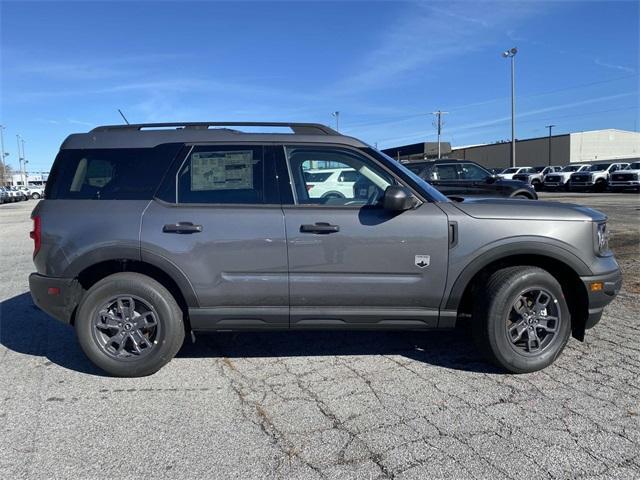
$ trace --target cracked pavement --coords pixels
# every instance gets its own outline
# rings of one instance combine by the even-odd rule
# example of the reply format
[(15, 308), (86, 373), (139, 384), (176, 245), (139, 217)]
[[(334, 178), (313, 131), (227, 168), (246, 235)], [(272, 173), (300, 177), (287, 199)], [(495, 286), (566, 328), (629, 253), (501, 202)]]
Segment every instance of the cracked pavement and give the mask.
[(638, 271), (638, 195), (542, 195), (544, 196), (594, 206), (612, 215), (612, 230), (626, 241), (613, 245), (625, 272), (625, 286), (619, 297), (607, 308), (600, 324), (588, 332), (585, 343), (571, 339), (561, 357), (545, 371), (524, 375), (505, 375), (480, 358), (466, 332), (288, 332), (199, 335), (195, 345), (185, 344), (178, 357), (154, 376), (138, 379), (108, 378), (92, 366), (80, 350), (73, 330), (53, 320), (33, 306), (28, 291), (27, 274), (32, 271), (29, 215), (35, 201), (0, 206), (2, 281), (0, 285), (0, 478), (193, 478), (408, 479), (437, 478), (640, 478), (640, 327), (638, 320), (640, 293), (635, 288)]

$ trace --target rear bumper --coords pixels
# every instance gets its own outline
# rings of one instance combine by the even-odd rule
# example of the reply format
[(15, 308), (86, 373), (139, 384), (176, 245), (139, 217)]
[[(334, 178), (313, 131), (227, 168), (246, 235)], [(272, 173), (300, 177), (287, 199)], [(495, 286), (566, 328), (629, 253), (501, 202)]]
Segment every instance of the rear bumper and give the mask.
[(73, 313), (80, 300), (82, 293), (82, 289), (76, 279), (49, 277), (41, 275), (33, 272), (29, 277), (29, 284), (31, 296), (35, 304), (42, 310), (63, 323), (70, 323), (72, 318)]
[[(620, 290), (622, 283), (622, 276), (620, 270), (616, 270), (605, 274), (593, 276), (580, 277), (585, 286), (588, 296), (588, 317), (585, 325), (585, 329), (591, 328), (599, 322), (605, 307), (613, 300)], [(591, 285), (599, 282), (603, 284), (602, 290), (596, 291), (591, 291)]]

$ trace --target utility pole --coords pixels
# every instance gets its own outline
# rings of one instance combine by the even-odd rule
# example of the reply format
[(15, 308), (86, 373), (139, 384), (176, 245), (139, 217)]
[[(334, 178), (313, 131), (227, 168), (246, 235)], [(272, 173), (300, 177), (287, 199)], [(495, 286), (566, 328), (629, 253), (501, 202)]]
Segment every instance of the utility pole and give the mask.
[(25, 151), (24, 147), (25, 141), (24, 139), (21, 140), (22, 148), (22, 153), (23, 165), (22, 176), (23, 186), (26, 186), (28, 177), (27, 169), (26, 164), (27, 166), (28, 161), (26, 158)]
[(22, 166), (23, 158), (21, 152), (21, 138), (19, 134), (16, 134), (18, 156), (19, 166), (20, 172), (22, 172)]
[(557, 125), (548, 125), (544, 127), (549, 129), (548, 142), (548, 165), (551, 166), (551, 160), (552, 156), (551, 156), (552, 136), (552, 128), (556, 126)]
[(436, 127), (437, 131), (438, 159), (442, 158), (441, 157), (441, 135), (442, 127), (444, 123), (441, 116), (450, 113), (439, 110), (431, 113), (436, 116), (436, 120), (434, 120), (433, 125)]
[(333, 113), (332, 111), (332, 116), (335, 117), (336, 125), (336, 131), (340, 132), (339, 131), (339, 120), (340, 112), (338, 111), (334, 111)]
[(511, 58), (511, 128), (512, 132), (511, 147), (511, 167), (516, 167), (516, 151), (515, 128), (515, 56), (518, 51), (515, 47), (502, 53), (503, 58)]
[(5, 153), (4, 144), (3, 132), (6, 126), (0, 124), (0, 151), (1, 149), (0, 165), (2, 169), (2, 175), (0, 179), (0, 186), (4, 186), (5, 183), (6, 171), (5, 157), (8, 156), (8, 153)]

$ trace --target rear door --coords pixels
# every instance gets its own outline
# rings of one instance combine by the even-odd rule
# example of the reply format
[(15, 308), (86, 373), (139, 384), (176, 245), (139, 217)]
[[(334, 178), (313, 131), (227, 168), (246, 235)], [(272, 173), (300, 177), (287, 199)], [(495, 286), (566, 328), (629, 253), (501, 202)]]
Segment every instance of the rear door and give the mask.
[[(399, 213), (386, 211), (379, 204), (386, 186), (402, 182), (374, 160), (357, 149), (333, 146), (296, 145), (285, 148), (295, 196), (294, 204), (283, 206), (287, 234), (290, 286), (291, 326), (298, 328), (382, 327), (413, 328), (435, 327), (437, 323), (438, 309), (446, 278), (448, 247), (448, 223), (445, 214), (433, 203), (423, 202), (418, 208)], [(344, 198), (324, 198), (310, 195), (304, 171), (320, 161), (329, 168), (347, 168), (356, 172), (352, 192)], [(281, 184), (281, 189), (291, 188), (288, 179)]]
[(157, 264), (169, 264), (185, 277), (195, 292), (199, 308), (190, 308), (191, 326), (195, 329), (231, 329), (273, 327), (288, 327), (288, 278), (284, 219), (277, 185), (275, 157), (272, 147), (252, 144), (216, 145), (190, 145), (188, 152), (169, 172), (157, 194), (144, 213), (141, 234), (142, 259)]

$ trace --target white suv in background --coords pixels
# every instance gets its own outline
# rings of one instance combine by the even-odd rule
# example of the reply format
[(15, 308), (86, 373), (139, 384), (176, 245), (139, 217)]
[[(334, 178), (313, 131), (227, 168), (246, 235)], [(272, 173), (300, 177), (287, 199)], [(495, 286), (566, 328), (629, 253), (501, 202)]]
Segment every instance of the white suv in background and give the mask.
[(576, 172), (580, 172), (589, 168), (589, 165), (579, 164), (577, 165), (566, 165), (561, 171), (547, 174), (543, 180), (543, 188), (547, 190), (566, 189), (571, 175)]
[(311, 169), (304, 172), (308, 193), (310, 198), (352, 198), (354, 195), (354, 184), (359, 176), (358, 172), (353, 169), (335, 168), (333, 169)]
[(497, 175), (499, 177), (503, 179), (513, 180), (514, 175), (521, 173), (525, 173), (529, 172), (532, 167), (525, 166), (523, 167), (511, 167), (504, 170)]
[(42, 198), (44, 195), (44, 187), (34, 186), (35, 185), (30, 185), (27, 187), (21, 186), (17, 188), (26, 194), (28, 197), (36, 200)]

